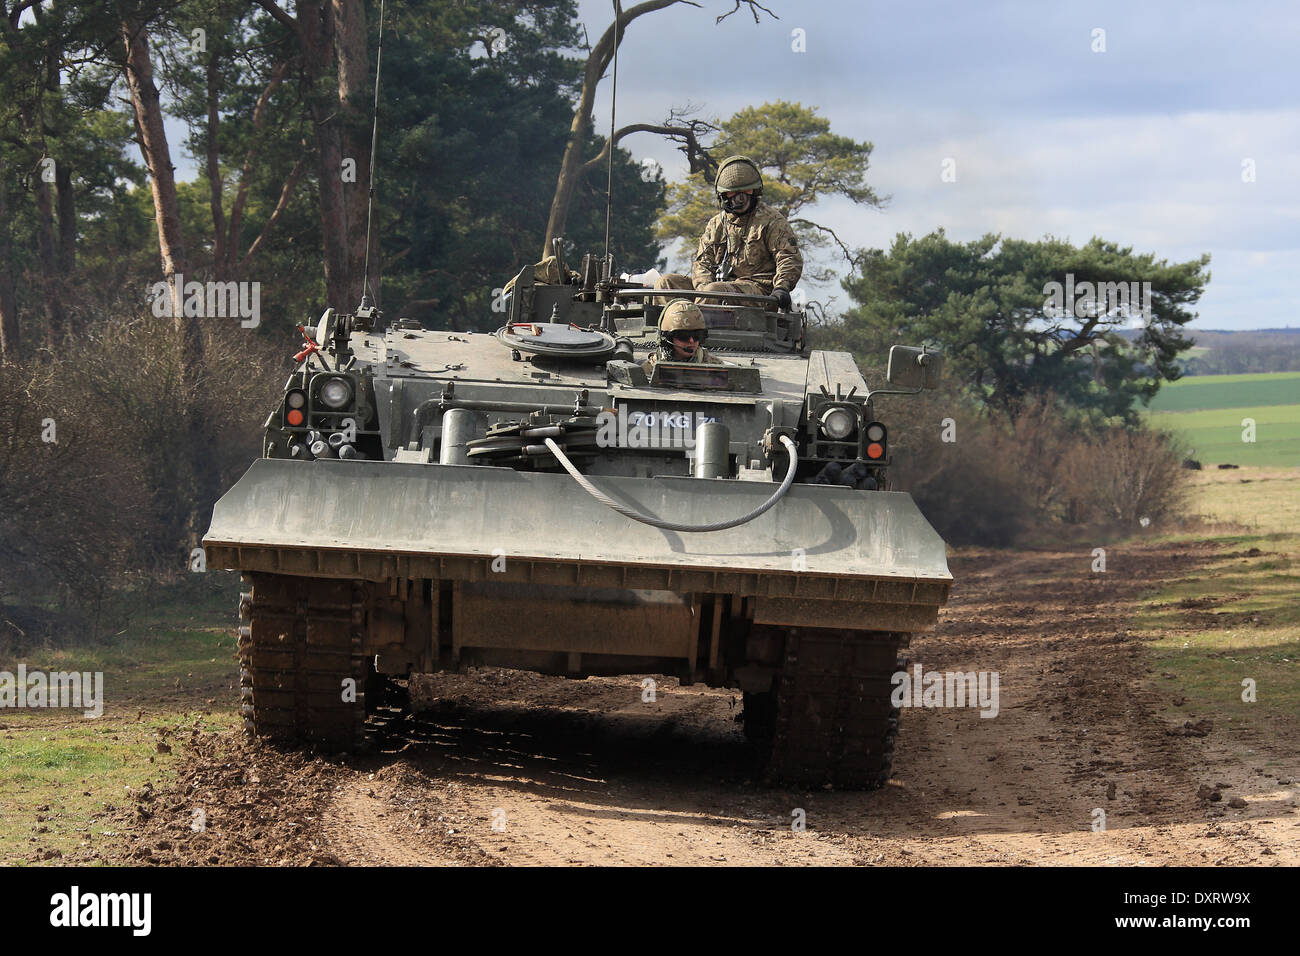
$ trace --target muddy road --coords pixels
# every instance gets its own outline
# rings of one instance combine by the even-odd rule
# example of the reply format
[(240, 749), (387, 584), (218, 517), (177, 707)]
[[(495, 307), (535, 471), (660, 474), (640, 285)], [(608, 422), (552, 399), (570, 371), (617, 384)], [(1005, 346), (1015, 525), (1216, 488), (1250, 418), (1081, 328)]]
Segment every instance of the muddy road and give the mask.
[[(1192, 575), (1224, 546), (1210, 542), (1115, 549), (1106, 574), (1090, 574), (1088, 553), (963, 553), (951, 562), (957, 584), (936, 630), (915, 639), (909, 657), (927, 670), (998, 672), (999, 713), (984, 719), (977, 708), (905, 708), (891, 783), (870, 793), (765, 788), (737, 721), (740, 695), (658, 680), (655, 702), (643, 702), (642, 678), (566, 680), (498, 669), (424, 678), (414, 687), (419, 712), (376, 720), (371, 753), (342, 759), (246, 742), (234, 733), (176, 735), (186, 754), (178, 782), (160, 791), (147, 787), (118, 812), (124, 843), (112, 856), (131, 862), (228, 864), (643, 865), (861, 865), (868, 864), (1293, 865), (1300, 861), (1300, 743), (1262, 727), (1237, 726), (1171, 700), (1131, 624), (1136, 601), (1164, 580)], [(1197, 628), (1197, 611), (1188, 611), (1186, 627)]]

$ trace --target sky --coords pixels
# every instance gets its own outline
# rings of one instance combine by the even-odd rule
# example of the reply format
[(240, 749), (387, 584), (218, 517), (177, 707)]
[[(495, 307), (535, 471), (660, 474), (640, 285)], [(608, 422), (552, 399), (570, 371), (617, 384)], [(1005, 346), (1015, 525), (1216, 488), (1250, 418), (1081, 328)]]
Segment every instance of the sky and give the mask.
[[(1051, 235), (1080, 245), (1095, 235), (1175, 263), (1211, 254), (1210, 276), (1192, 328), (1241, 329), (1300, 326), (1296, 290), (1300, 258), (1300, 2), (1256, 2), (1246, 5), (1156, 0), (1117, 2), (850, 2), (846, 0), (764, 0), (779, 20), (764, 15), (757, 26), (745, 8), (714, 26), (735, 0), (701, 0), (645, 15), (629, 26), (619, 54), (617, 124), (663, 121), (671, 108), (694, 104), (702, 118), (727, 118), (742, 108), (783, 99), (816, 107), (835, 133), (874, 144), (866, 180), (889, 204), (879, 211), (842, 200), (822, 201), (809, 213), (854, 247), (887, 248), (899, 232), (920, 236), (942, 227), (951, 240), (968, 241), (990, 232), (1028, 240)], [(685, 178), (685, 159), (670, 142), (639, 133), (621, 142), (636, 158), (658, 160), (670, 181)], [(579, 13), (594, 42), (612, 19), (613, 0), (579, 0)], [(599, 87), (594, 116), (601, 133), (608, 129), (609, 77)], [(832, 311), (849, 307), (846, 294), (835, 285), (805, 289), (811, 299), (837, 296)], [(941, 177), (947, 160), (955, 182)]]

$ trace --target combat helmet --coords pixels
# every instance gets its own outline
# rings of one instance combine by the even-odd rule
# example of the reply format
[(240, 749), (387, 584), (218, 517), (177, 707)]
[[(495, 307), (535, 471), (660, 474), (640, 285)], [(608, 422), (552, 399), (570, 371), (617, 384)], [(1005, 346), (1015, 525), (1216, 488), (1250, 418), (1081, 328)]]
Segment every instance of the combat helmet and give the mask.
[(707, 335), (707, 325), (700, 307), (688, 299), (679, 298), (671, 301), (662, 311), (659, 324), (661, 344), (670, 348), (673, 333), (679, 331), (696, 331), (700, 333), (699, 340), (702, 344)]
[(736, 214), (742, 214), (752, 208), (748, 199), (734, 197), (730, 202), (723, 197), (723, 193), (747, 190), (752, 190), (755, 204), (762, 194), (763, 183), (759, 169), (756, 163), (746, 156), (737, 155), (726, 158), (721, 164), (715, 182), (715, 189), (719, 204), (724, 210)]

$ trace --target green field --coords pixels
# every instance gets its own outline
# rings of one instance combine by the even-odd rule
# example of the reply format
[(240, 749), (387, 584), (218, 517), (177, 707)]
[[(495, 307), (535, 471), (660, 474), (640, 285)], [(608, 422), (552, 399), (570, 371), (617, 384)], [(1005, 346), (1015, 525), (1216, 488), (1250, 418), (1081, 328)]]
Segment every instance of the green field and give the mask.
[[(1152, 426), (1174, 432), (1184, 440), (1192, 456), (1207, 466), (1228, 463), (1251, 466), (1276, 467), (1300, 467), (1300, 372), (1258, 374), (1193, 376), (1163, 386), (1146, 414)], [(1242, 441), (1247, 417), (1255, 422), (1254, 442)]]
[(1149, 406), (1152, 412), (1179, 412), (1183, 411), (1254, 407), (1270, 405), (1300, 405), (1300, 372), (1191, 376), (1163, 385)]

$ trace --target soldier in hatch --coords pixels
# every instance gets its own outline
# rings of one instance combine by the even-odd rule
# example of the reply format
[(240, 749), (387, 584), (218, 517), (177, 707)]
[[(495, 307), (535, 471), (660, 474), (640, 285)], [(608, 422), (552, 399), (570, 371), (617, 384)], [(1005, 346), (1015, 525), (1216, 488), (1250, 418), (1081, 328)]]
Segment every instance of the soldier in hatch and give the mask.
[(757, 165), (746, 156), (731, 156), (721, 164), (714, 185), (722, 211), (709, 220), (699, 243), (691, 276), (670, 273), (662, 276), (655, 283), (655, 289), (737, 292), (770, 297), (773, 308), (791, 309), (791, 293), (802, 275), (803, 263), (794, 232), (785, 218), (777, 211), (761, 202), (763, 183)]
[(660, 348), (642, 364), (648, 377), (657, 361), (676, 362), (726, 364), (710, 355), (703, 345), (707, 335), (707, 328), (702, 312), (696, 304), (684, 299), (675, 299), (663, 309), (660, 319)]

